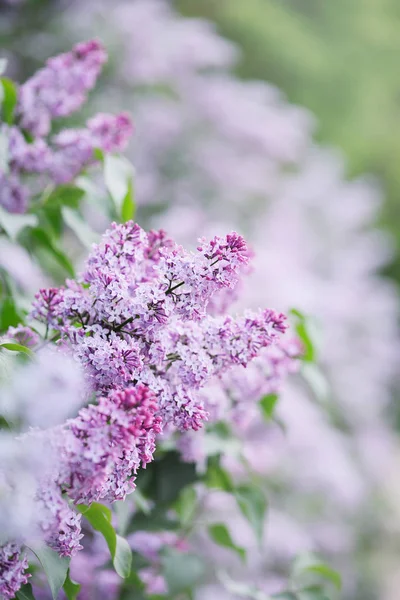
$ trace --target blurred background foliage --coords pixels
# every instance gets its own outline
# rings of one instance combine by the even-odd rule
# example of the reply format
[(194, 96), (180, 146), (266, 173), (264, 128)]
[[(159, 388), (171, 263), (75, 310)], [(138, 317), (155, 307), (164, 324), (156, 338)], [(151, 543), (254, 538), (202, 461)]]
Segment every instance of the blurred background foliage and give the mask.
[(243, 53), (238, 72), (241, 77), (263, 79), (277, 85), (287, 96), (291, 102), (307, 107), (318, 118), (316, 137), (321, 142), (341, 148), (346, 155), (350, 176), (369, 172), (376, 176), (382, 185), (386, 200), (380, 222), (393, 234), (396, 244), (396, 257), (387, 273), (400, 282), (400, 72), (399, 68), (400, 48), (400, 1), (394, 0), (176, 0), (175, 4), (187, 16), (205, 16), (215, 21), (223, 35), (239, 43)]

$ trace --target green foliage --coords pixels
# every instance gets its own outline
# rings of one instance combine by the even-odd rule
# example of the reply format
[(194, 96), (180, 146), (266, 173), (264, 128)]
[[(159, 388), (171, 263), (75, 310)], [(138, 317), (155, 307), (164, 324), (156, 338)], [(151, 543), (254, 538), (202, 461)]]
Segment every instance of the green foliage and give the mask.
[(53, 600), (56, 600), (60, 591), (63, 586), (66, 579), (70, 561), (70, 558), (61, 557), (47, 546), (41, 544), (40, 546), (30, 547), (39, 560), (42, 566), (51, 590)]
[(275, 408), (279, 398), (277, 394), (268, 394), (263, 396), (259, 402), (260, 407), (263, 415), (266, 421), (270, 421), (273, 416)]
[(204, 565), (197, 556), (188, 553), (184, 554), (172, 548), (166, 548), (163, 553), (162, 560), (162, 572), (167, 582), (169, 593), (173, 596), (180, 593), (189, 591), (194, 585), (198, 584), (204, 573)]
[[(17, 591), (16, 598), (18, 600), (35, 600), (33, 593), (31, 584), (27, 584), (23, 586), (22, 586), (18, 592)], [(73, 599), (69, 599), (67, 600), (71, 600)]]
[(27, 226), (21, 233), (19, 237), (20, 243), (29, 251), (37, 256), (39, 260), (43, 265), (45, 269), (48, 265), (47, 259), (52, 259), (68, 276), (73, 277), (75, 273), (72, 263), (63, 250), (58, 245), (48, 232), (47, 230), (42, 227), (31, 227)]
[(1, 78), (2, 93), (0, 94), (1, 106), (1, 112), (2, 120), (8, 124), (12, 125), (14, 118), (14, 113), (17, 102), (17, 90), (15, 85), (10, 79), (6, 78)]
[(309, 579), (321, 579), (332, 584), (340, 592), (342, 584), (340, 574), (323, 562), (315, 555), (308, 553), (299, 556), (294, 563), (291, 574), (291, 581), (298, 587), (300, 587), (300, 583), (309, 582)]
[(179, 498), (174, 504), (174, 508), (180, 520), (180, 522), (183, 527), (187, 527), (191, 522), (196, 512), (197, 500), (197, 495), (195, 489), (192, 487), (185, 487), (181, 492)]
[(147, 466), (142, 483), (139, 479), (139, 486), (146, 495), (153, 500), (157, 506), (161, 508), (172, 505), (177, 499), (180, 493), (183, 488), (195, 482), (198, 478), (194, 464), (182, 462), (178, 453), (174, 451), (166, 453)]
[(64, 581), (63, 589), (67, 598), (67, 600), (77, 600), (78, 596), (81, 586), (77, 583), (75, 582), (71, 579), (69, 570), (68, 570), (65, 582)]
[(129, 576), (131, 570), (132, 554), (129, 544), (124, 538), (117, 534), (111, 522), (112, 516), (111, 510), (99, 503), (93, 503), (89, 508), (79, 504), (77, 507), (94, 529), (102, 534), (106, 541), (112, 558), (114, 568), (120, 577), (125, 578)]
[(104, 180), (107, 188), (113, 201), (118, 218), (123, 222), (133, 219), (135, 211), (134, 190), (134, 170), (132, 165), (125, 157), (114, 155), (106, 155), (104, 158)]
[(15, 352), (19, 352), (25, 354), (30, 357), (33, 357), (33, 354), (31, 350), (25, 346), (22, 345), (17, 343), (11, 342), (4, 342), (0, 343), (0, 348), (3, 348), (9, 351)]
[(208, 528), (209, 534), (213, 541), (217, 544), (224, 547), (229, 548), (236, 552), (243, 561), (246, 557), (246, 552), (244, 548), (236, 545), (232, 539), (230, 533), (228, 529), (225, 525), (221, 523), (217, 523), (209, 526)]
[(259, 486), (252, 484), (248, 484), (246, 485), (241, 485), (236, 488), (234, 494), (238, 505), (242, 513), (249, 522), (252, 527), (260, 544), (263, 536), (263, 528), (266, 510), (267, 510), (267, 503), (264, 492), (262, 490)]

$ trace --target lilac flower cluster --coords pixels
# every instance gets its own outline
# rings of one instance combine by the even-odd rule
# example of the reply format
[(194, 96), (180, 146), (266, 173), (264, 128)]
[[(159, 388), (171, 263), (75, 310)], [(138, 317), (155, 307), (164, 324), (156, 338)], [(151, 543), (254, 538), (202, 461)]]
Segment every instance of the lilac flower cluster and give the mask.
[(48, 60), (45, 68), (41, 69), (20, 88), (18, 107), (17, 111), (20, 118), (21, 127), (35, 136), (42, 137), (49, 134), (51, 127), (51, 121), (56, 118), (68, 116), (80, 108), (86, 100), (87, 92), (93, 88), (103, 65), (107, 59), (106, 52), (100, 43), (94, 39), (90, 41), (77, 44), (70, 52), (59, 55)]
[(12, 542), (0, 547), (0, 596), (6, 600), (14, 598), (16, 593), (22, 585), (26, 584), (28, 580), (28, 575), (25, 574), (28, 564), (26, 557), (21, 555), (21, 548)]
[(54, 329), (84, 366), (94, 390), (103, 393), (141, 383), (147, 386), (156, 394), (164, 424), (171, 423), (180, 429), (198, 429), (207, 414), (197, 392), (213, 377), (219, 377), (235, 364), (245, 366), (265, 348), (275, 343), (286, 328), (285, 316), (268, 309), (250, 312), (238, 317), (207, 315), (207, 303), (218, 290), (236, 287), (243, 266), (248, 262), (248, 249), (242, 237), (234, 233), (207, 243), (203, 239), (196, 253), (186, 251), (160, 231), (152, 231), (147, 234), (136, 224), (131, 222), (123, 225), (113, 225), (90, 255), (80, 281), (69, 281), (65, 288), (42, 290), (37, 295), (32, 315)]
[(0, 169), (0, 205), (10, 212), (21, 213), (26, 211), (32, 192), (32, 181), (29, 189), (24, 184), (24, 177), (31, 174), (40, 175), (40, 190), (45, 182), (55, 185), (71, 182), (83, 169), (95, 162), (94, 150), (98, 148), (106, 152), (123, 151), (132, 133), (132, 126), (129, 116), (123, 112), (117, 116), (101, 113), (88, 120), (85, 129), (64, 129), (54, 136), (46, 139), (51, 132), (52, 120), (69, 115), (81, 107), (87, 97), (87, 93), (94, 85), (106, 58), (106, 52), (99, 42), (92, 40), (75, 46), (71, 52), (59, 55), (49, 60), (46, 67), (40, 70), (18, 89), (17, 125), (0, 125), (0, 136), (6, 149), (5, 162)]
[[(68, 498), (76, 503), (89, 503), (99, 500), (110, 502), (121, 500), (135, 488), (134, 476), (140, 466), (144, 466), (152, 460), (155, 447), (155, 436), (161, 432), (161, 418), (157, 414), (158, 405), (155, 396), (143, 384), (136, 387), (114, 392), (81, 410), (76, 418), (68, 420), (65, 424), (46, 430), (35, 430), (12, 442), (11, 451), (13, 460), (10, 465), (2, 465), (0, 471), (0, 483), (2, 495), (2, 505), (5, 509), (5, 517), (15, 521), (13, 528), (9, 523), (2, 530), (0, 553), (0, 588), (5, 598), (13, 598), (20, 585), (26, 581), (22, 573), (27, 567), (26, 561), (19, 558), (17, 550), (10, 555), (10, 541), (14, 536), (22, 542), (39, 535), (47, 544), (61, 556), (72, 557), (81, 549), (81, 515), (76, 513), (67, 503)], [(18, 445), (19, 463), (23, 463), (25, 470), (32, 464), (32, 450), (43, 455), (44, 448), (50, 449), (51, 461), (43, 460), (24, 479), (21, 465), (15, 464), (16, 444)], [(19, 497), (25, 507), (29, 495), (28, 512), (23, 524), (18, 522), (23, 514)], [(9, 580), (13, 583), (9, 592), (5, 586)], [(22, 486), (23, 490), (16, 489), (16, 484)]]
[(114, 391), (107, 397), (102, 397), (97, 404), (81, 409), (78, 416), (67, 423), (58, 442), (62, 463), (59, 476), (59, 482), (70, 498), (79, 503), (83, 502), (87, 504), (101, 499), (110, 502), (122, 499), (135, 488), (132, 475), (136, 473), (140, 465), (144, 466), (152, 460), (156, 434), (161, 433), (161, 419), (156, 414), (158, 406), (156, 398), (147, 387), (139, 385), (120, 391)]

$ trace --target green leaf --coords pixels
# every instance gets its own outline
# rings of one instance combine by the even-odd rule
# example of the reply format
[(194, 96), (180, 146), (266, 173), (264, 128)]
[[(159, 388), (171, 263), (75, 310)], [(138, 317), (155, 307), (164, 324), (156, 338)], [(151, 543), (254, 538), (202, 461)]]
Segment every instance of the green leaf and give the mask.
[(43, 228), (37, 227), (32, 228), (27, 228), (21, 238), (21, 243), (31, 251), (37, 246), (41, 248), (51, 255), (64, 270), (72, 277), (74, 277), (74, 269), (72, 263), (61, 249), (57, 247), (57, 246), (48, 233)]
[(161, 559), (162, 571), (167, 583), (169, 592), (173, 596), (188, 591), (199, 582), (204, 573), (204, 565), (196, 555), (184, 553), (184, 554), (172, 548), (166, 548)]
[(29, 357), (33, 357), (34, 353), (28, 348), (27, 347), (17, 343), (11, 342), (2, 342), (4, 343), (0, 343), (0, 348), (3, 348), (10, 351), (23, 353), (29, 356)]
[(16, 595), (17, 600), (35, 600), (33, 593), (31, 584), (27, 584), (23, 586), (22, 586)]
[(244, 548), (236, 545), (232, 539), (229, 531), (225, 525), (221, 523), (217, 523), (219, 524), (214, 524), (208, 527), (208, 529), (210, 536), (215, 543), (221, 546), (232, 549), (239, 555), (242, 560), (245, 560), (246, 556), (246, 552)]
[(264, 418), (268, 421), (272, 419), (276, 404), (279, 398), (277, 394), (269, 394), (262, 397), (259, 403)]
[(205, 476), (205, 482), (208, 488), (219, 489), (223, 490), (227, 492), (233, 492), (234, 488), (233, 483), (229, 474), (226, 470), (221, 467), (220, 462), (220, 456), (213, 456), (209, 458), (208, 463), (207, 470)]
[(315, 362), (317, 359), (317, 345), (319, 330), (317, 327), (316, 322), (311, 317), (307, 316), (297, 309), (291, 309), (288, 313), (295, 317), (295, 323), (294, 327), (297, 334), (302, 343), (304, 351), (301, 357), (305, 362)]
[(52, 594), (53, 600), (56, 600), (60, 591), (63, 586), (66, 579), (69, 567), (70, 559), (65, 557), (61, 557), (55, 552), (45, 545), (30, 547), (39, 560), (46, 575)]
[(300, 374), (306, 382), (317, 401), (324, 405), (326, 405), (329, 401), (329, 390), (330, 390), (328, 382), (322, 370), (318, 365), (310, 363), (304, 363), (301, 368)]
[(7, 123), (12, 125), (14, 117), (14, 112), (17, 102), (17, 89), (14, 83), (10, 79), (6, 78), (1, 78), (1, 81), (3, 88), (2, 112), (3, 120)]
[(132, 514), (132, 502), (129, 496), (123, 501), (117, 501), (113, 503), (113, 509), (117, 518), (117, 530), (119, 534), (123, 536), (126, 534)]
[(81, 586), (70, 578), (70, 571), (68, 570), (65, 582), (64, 581), (63, 589), (68, 600), (77, 600), (79, 591), (80, 591)]
[(132, 560), (132, 552), (127, 540), (118, 535), (113, 527), (111, 522), (112, 514), (110, 509), (99, 503), (94, 503), (89, 507), (78, 505), (77, 508), (91, 524), (93, 528), (101, 533), (104, 537), (109, 548), (115, 570), (120, 577), (126, 578), (130, 575)]
[(0, 303), (0, 330), (5, 331), (11, 326), (16, 326), (23, 320), (23, 316), (21, 314), (18, 310), (14, 300), (11, 296), (6, 296)]
[(176, 451), (167, 453), (159, 459), (151, 463), (147, 466), (145, 474), (147, 481), (143, 490), (147, 497), (154, 501), (157, 507), (162, 507), (169, 506), (176, 501), (181, 491), (184, 487), (193, 483), (199, 479), (196, 470), (196, 466), (191, 463), (186, 463), (182, 461), (179, 454)]
[(79, 207), (80, 202), (85, 195), (85, 190), (80, 187), (73, 185), (61, 185), (52, 190), (50, 194), (45, 197), (44, 205), (49, 205), (66, 206), (75, 209)]
[(187, 526), (191, 521), (195, 513), (197, 504), (197, 495), (195, 489), (192, 487), (187, 487), (182, 490), (178, 499), (175, 504), (175, 509), (177, 513), (181, 523), (183, 527)]
[(302, 578), (310, 574), (315, 575), (331, 583), (340, 591), (342, 583), (340, 574), (328, 565), (321, 561), (318, 557), (311, 553), (307, 553), (298, 557), (295, 561), (292, 570), (291, 579), (296, 582), (301, 582)]
[(264, 523), (264, 522), (267, 505), (266, 499), (262, 490), (258, 487), (250, 485), (242, 485), (235, 489), (235, 498), (242, 513), (250, 523), (260, 544), (262, 540)]
[(116, 155), (107, 154), (104, 158), (104, 178), (106, 186), (114, 202), (117, 213), (124, 222), (132, 218), (134, 214), (134, 203), (133, 182), (134, 170), (132, 164), (124, 157)]
[(128, 190), (122, 203), (121, 212), (121, 218), (124, 223), (128, 221), (133, 220), (135, 213), (135, 203), (134, 192), (133, 179), (131, 178), (128, 184)]

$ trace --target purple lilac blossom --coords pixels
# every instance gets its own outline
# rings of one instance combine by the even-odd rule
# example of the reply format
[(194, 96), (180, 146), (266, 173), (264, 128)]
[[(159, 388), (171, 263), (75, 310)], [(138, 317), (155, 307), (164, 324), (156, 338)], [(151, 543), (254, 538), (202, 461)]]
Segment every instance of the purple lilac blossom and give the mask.
[(76, 502), (90, 503), (101, 499), (110, 502), (122, 499), (135, 488), (134, 476), (140, 466), (144, 466), (151, 461), (155, 446), (155, 435), (161, 432), (161, 422), (156, 413), (158, 407), (157, 400), (150, 390), (141, 384), (133, 388), (128, 388), (122, 391), (114, 391), (106, 398), (100, 398), (97, 404), (81, 409), (77, 417), (67, 422), (55, 442), (60, 458), (59, 484), (64, 487), (69, 497)]
[(31, 316), (42, 321), (58, 332), (84, 366), (94, 389), (102, 393), (139, 382), (148, 386), (158, 397), (160, 410), (164, 423), (172, 423), (180, 429), (198, 429), (207, 415), (197, 393), (213, 377), (219, 377), (235, 364), (245, 366), (265, 348), (275, 344), (286, 329), (285, 316), (268, 309), (245, 313), (239, 317), (207, 315), (207, 303), (217, 290), (234, 288), (237, 284), (243, 267), (250, 258), (244, 239), (234, 233), (222, 238), (215, 237), (208, 244), (202, 239), (196, 253), (186, 251), (166, 236), (163, 231), (151, 231), (148, 235), (136, 224), (113, 225), (104, 236), (100, 245), (94, 247), (80, 281), (69, 281), (65, 288), (42, 290), (37, 295)]
[(25, 572), (28, 567), (28, 562), (25, 556), (22, 555), (20, 547), (13, 543), (8, 543), (0, 547), (0, 596), (6, 600), (12, 600), (20, 587), (28, 582), (29, 575), (25, 573)]
[[(93, 151), (97, 148), (105, 152), (119, 152), (124, 150), (132, 133), (132, 125), (129, 117), (125, 112), (115, 116), (103, 112), (88, 120), (85, 129), (64, 129), (52, 138), (51, 133), (52, 119), (63, 117), (78, 109), (86, 100), (86, 93), (93, 87), (106, 57), (105, 51), (98, 41), (93, 40), (76, 45), (71, 52), (49, 59), (47, 65), (20, 87), (18, 93), (19, 101), (17, 113), (17, 124), (12, 126), (4, 124), (0, 125), (0, 140), (5, 152), (0, 170), (0, 206), (13, 213), (26, 213), (31, 198), (48, 184), (55, 185), (69, 183), (85, 168), (97, 162)], [(26, 177), (33, 174), (37, 176), (32, 184), (31, 177), (29, 189), (24, 182)], [(28, 131), (34, 139), (28, 141), (24, 135)]]
[(76, 45), (71, 51), (49, 59), (45, 67), (40, 70), (20, 87), (17, 113), (19, 114), (21, 128), (28, 131), (36, 137), (43, 137), (49, 134), (52, 120), (61, 117), (67, 116), (79, 109), (86, 102), (87, 92), (93, 88), (107, 56), (103, 46), (96, 40), (90, 40)]

